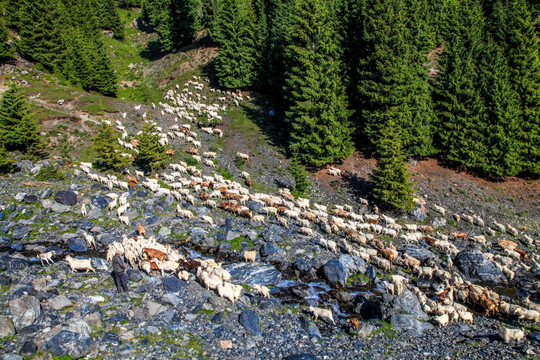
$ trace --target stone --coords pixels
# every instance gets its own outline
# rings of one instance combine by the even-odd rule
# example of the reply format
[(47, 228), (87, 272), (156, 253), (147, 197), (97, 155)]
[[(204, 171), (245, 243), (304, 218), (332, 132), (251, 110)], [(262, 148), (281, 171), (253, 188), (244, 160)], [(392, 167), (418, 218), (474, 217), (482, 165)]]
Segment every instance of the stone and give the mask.
[(241, 232), (237, 231), (228, 230), (226, 237), (226, 241), (232, 241), (234, 239), (242, 236)]
[(91, 196), (90, 202), (91, 206), (96, 207), (94, 208), (104, 209), (108, 206), (108, 202), (105, 197), (94, 195), (95, 196)]
[(67, 330), (83, 335), (88, 336), (90, 336), (91, 330), (90, 326), (83, 320), (79, 318), (73, 318), (68, 320), (67, 325)]
[(117, 334), (116, 334), (112, 332), (108, 332), (102, 337), (101, 341), (104, 342), (110, 343), (111, 345), (115, 347), (119, 346), (122, 342)]
[(277, 245), (273, 242), (268, 242), (261, 246), (261, 247), (259, 251), (262, 258), (263, 257), (267, 257), (276, 254), (280, 253), (284, 253), (284, 251)]
[(113, 242), (117, 240), (117, 236), (113, 234), (109, 233), (102, 233), (97, 236), (97, 240), (104, 246), (107, 246)]
[(33, 194), (28, 194), (24, 196), (23, 201), (24, 202), (28, 204), (32, 204), (37, 202), (38, 200), (38, 196)]
[(460, 252), (457, 255), (454, 262), (462, 272), (469, 279), (495, 283), (506, 282), (506, 279), (502, 272), (489, 260), (485, 258), (481, 251), (474, 249), (468, 249)]
[(53, 212), (58, 213), (65, 213), (70, 211), (71, 210), (70, 206), (57, 203), (54, 203), (50, 208)]
[(408, 214), (411, 216), (411, 217), (419, 222), (423, 222), (425, 219), (427, 215), (427, 209), (424, 205), (420, 205), (416, 207)]
[(62, 330), (47, 341), (45, 345), (47, 350), (49, 350), (53, 356), (62, 357), (60, 356), (68, 355), (74, 359), (82, 358), (95, 348), (96, 345), (93, 339), (87, 336), (77, 333), (65, 330)]
[(159, 232), (159, 235), (163, 237), (169, 236), (171, 233), (171, 232), (170, 228), (166, 227), (162, 227)]
[(260, 265), (249, 263), (232, 263), (223, 267), (230, 273), (235, 284), (245, 284), (251, 286), (258, 284), (267, 286), (270, 285), (275, 285), (281, 281), (282, 274), (275, 266), (270, 264)]
[(0, 316), (0, 338), (10, 336), (15, 334), (15, 329), (14, 325), (12, 321), (9, 317), (5, 316)]
[(221, 341), (220, 342), (220, 347), (225, 350), (226, 349), (231, 349), (233, 348), (233, 344), (231, 340), (223, 340)]
[(424, 331), (433, 329), (433, 325), (428, 322), (424, 322), (417, 319), (415, 316), (406, 314), (393, 314), (390, 319), (390, 324), (394, 329), (399, 330), (406, 330), (410, 333), (415, 334), (420, 334)]
[(419, 302), (417, 297), (411, 291), (404, 287), (402, 294), (398, 296), (392, 296), (388, 294), (383, 294), (383, 299), (380, 306), (381, 308), (381, 313), (383, 318), (387, 318), (395, 314), (406, 314), (411, 315), (420, 320), (424, 320), (425, 321), (429, 319), (428, 315), (424, 313)]
[(11, 256), (5, 256), (1, 258), (0, 259), (0, 270), (21, 270), (27, 268), (30, 264), (27, 260)]
[(312, 270), (312, 266), (307, 260), (299, 258), (294, 262), (293, 267), (296, 270), (302, 273), (308, 273)]
[(191, 233), (192, 241), (194, 244), (197, 244), (204, 240), (205, 237), (206, 239), (207, 233), (207, 232), (200, 228), (199, 228), (196, 227), (191, 229)]
[(26, 238), (31, 231), (32, 231), (32, 228), (30, 226), (26, 225), (19, 225), (13, 228), (12, 238), (16, 240), (20, 240)]
[(431, 223), (431, 227), (434, 229), (435, 229), (446, 226), (447, 224), (447, 223), (446, 219), (441, 217), (436, 217), (438, 218), (433, 219)]
[(73, 305), (71, 301), (64, 295), (60, 295), (52, 299), (50, 299), (48, 303), (50, 307), (57, 311), (59, 311), (65, 308), (69, 307)]
[(402, 250), (407, 254), (423, 262), (427, 260), (428, 259), (436, 259), (437, 257), (434, 253), (429, 250), (425, 248), (420, 247), (416, 245), (411, 244), (407, 244), (400, 248), (400, 250)]
[(28, 194), (27, 193), (21, 192), (19, 193), (18, 193), (12, 198), (16, 201), (19, 202), (23, 201), (24, 197)]
[(52, 194), (52, 190), (50, 189), (44, 189), (38, 194), (40, 199), (46, 199)]
[(366, 265), (365, 261), (361, 258), (357, 256), (351, 255), (346, 254), (339, 257), (339, 261), (348, 271), (348, 276), (359, 273), (365, 273), (366, 269)]
[(14, 325), (17, 330), (32, 324), (37, 320), (42, 313), (40, 303), (38, 298), (34, 296), (23, 295), (23, 296), (14, 299), (9, 302), (9, 306), (12, 319)]
[(55, 201), (61, 204), (71, 206), (75, 205), (77, 202), (77, 196), (73, 191), (65, 190), (59, 190), (54, 197)]
[(366, 337), (366, 338), (370, 336), (377, 328), (375, 325), (368, 323), (362, 322), (359, 324), (359, 328), (354, 330), (359, 336)]
[(245, 330), (253, 335), (260, 335), (261, 331), (260, 328), (259, 317), (254, 311), (250, 309), (246, 309), (240, 313), (239, 318), (239, 323), (243, 326)]
[(102, 210), (99, 208), (98, 207), (91, 209), (88, 213), (87, 218), (90, 220), (95, 220), (100, 218), (103, 214), (102, 215)]
[(165, 278), (161, 281), (163, 281), (163, 286), (166, 292), (173, 293), (178, 292), (187, 288), (187, 283), (184, 281), (174, 276), (170, 276), (170, 277)]
[(128, 269), (127, 271), (128, 279), (131, 281), (138, 282), (142, 280), (142, 276), (140, 271), (136, 270)]
[(42, 330), (42, 327), (36, 324), (31, 324), (33, 325), (30, 325), (18, 330), (18, 334), (23, 335), (28, 335), (33, 334)]
[(111, 264), (104, 259), (102, 258), (91, 258), (91, 264), (93, 268), (97, 271), (102, 271), (106, 272), (108, 271), (112, 271), (112, 264)]
[(330, 259), (322, 268), (322, 273), (325, 278), (329, 281), (332, 286), (337, 287), (345, 287), (347, 282), (348, 274), (348, 269), (337, 259)]
[(15, 162), (13, 165), (15, 172), (28, 171), (30, 171), (34, 166), (31, 160), (22, 160), (21, 161)]
[(217, 248), (217, 252), (220, 253), (225, 254), (231, 251), (232, 246), (231, 244), (226, 242), (223, 242), (219, 244)]
[(150, 316), (154, 316), (168, 309), (167, 308), (167, 307), (156, 302), (152, 301), (148, 301), (147, 303), (148, 311), (148, 315)]
[(319, 360), (319, 357), (315, 356), (316, 355), (309, 354), (303, 353), (305, 354), (295, 354), (284, 357), (283, 360)]
[(46, 199), (42, 201), (42, 206), (44, 209), (48, 209), (52, 208), (53, 204), (55, 203), (54, 200), (48, 199)]
[(6, 354), (0, 359), (5, 360), (24, 360), (20, 355), (14, 354)]
[(366, 275), (370, 281), (373, 281), (376, 277), (377, 273), (377, 269), (375, 266), (371, 265), (369, 265), (366, 269)]
[(381, 318), (381, 312), (380, 303), (370, 301), (365, 297), (361, 295), (357, 295), (353, 303), (354, 306), (353, 311), (355, 314), (359, 314), (364, 320), (379, 319)]
[(181, 298), (176, 295), (171, 293), (166, 293), (168, 294), (163, 295), (162, 300), (166, 303), (173, 306), (174, 307), (179, 306), (177, 305), (181, 303)]
[(71, 250), (75, 252), (85, 252), (88, 250), (86, 242), (86, 240), (79, 238), (74, 238), (69, 240), (68, 245)]
[(38, 348), (37, 344), (33, 341), (31, 340), (24, 343), (19, 352), (19, 355), (24, 357), (26, 358), (30, 358), (37, 352)]

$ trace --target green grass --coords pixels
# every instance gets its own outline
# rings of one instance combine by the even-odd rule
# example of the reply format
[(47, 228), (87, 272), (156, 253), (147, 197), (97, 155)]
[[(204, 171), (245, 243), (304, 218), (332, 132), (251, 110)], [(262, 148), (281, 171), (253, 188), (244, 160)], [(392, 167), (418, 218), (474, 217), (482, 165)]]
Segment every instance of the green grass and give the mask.
[(231, 244), (231, 250), (233, 250), (240, 251), (242, 247), (241, 248), (241, 243), (244, 242), (244, 238), (241, 236), (235, 238), (228, 242)]
[(357, 281), (361, 279), (367, 281), (369, 280), (366, 274), (358, 273), (353, 275), (352, 275), (347, 278), (347, 285), (351, 286), (353, 281), (359, 282)]
[(387, 321), (383, 320), (379, 322), (381, 326), (370, 334), (369, 337), (371, 337), (375, 336), (379, 334), (383, 334), (385, 337), (392, 338), (397, 338), (397, 334), (393, 327), (387, 322)]
[(38, 181), (49, 181), (49, 179), (51, 179), (59, 181), (65, 180), (65, 174), (53, 166), (48, 166), (46, 167), (42, 167), (41, 169), (35, 177), (34, 179)]
[(217, 170), (217, 173), (221, 175), (224, 179), (229, 180), (234, 180), (234, 177), (232, 173), (227, 169), (223, 167), (219, 167)]

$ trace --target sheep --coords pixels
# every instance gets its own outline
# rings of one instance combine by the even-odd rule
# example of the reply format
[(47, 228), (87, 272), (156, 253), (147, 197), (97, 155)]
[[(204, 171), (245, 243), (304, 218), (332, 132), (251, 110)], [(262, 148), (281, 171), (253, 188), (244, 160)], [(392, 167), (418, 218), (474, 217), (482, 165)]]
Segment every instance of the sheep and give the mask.
[(94, 237), (90, 234), (86, 233), (84, 234), (86, 242), (88, 247), (94, 247), (92, 248), (97, 249)]
[(126, 225), (129, 225), (129, 217), (127, 216), (119, 216), (118, 218), (120, 222)]
[(95, 272), (95, 269), (92, 267), (90, 259), (76, 259), (71, 257), (71, 255), (67, 255), (65, 259), (73, 272), (77, 270), (86, 270), (86, 273), (90, 271)]
[(244, 260), (247, 262), (250, 260), (252, 261), (250, 262), (255, 262), (257, 251), (253, 250), (254, 251), (245, 251), (243, 255)]
[(257, 284), (253, 286), (262, 296), (266, 298), (270, 298), (270, 290), (268, 287), (261, 285)]
[(179, 279), (183, 280), (187, 282), (188, 282), (190, 277), (190, 273), (184, 270), (180, 270), (177, 275)]
[(87, 211), (86, 204), (83, 204), (81, 207), (81, 215), (84, 217), (88, 216), (87, 215)]
[(464, 322), (473, 323), (473, 314), (470, 312), (466, 311), (462, 311), (458, 310), (457, 312), (459, 315), (460, 319)]
[(154, 260), (158, 267), (158, 268), (161, 272), (162, 277), (164, 276), (164, 272), (167, 271), (173, 272), (177, 271), (179, 267), (179, 263), (175, 261), (161, 261), (157, 258)]
[(398, 275), (392, 275), (391, 278), (393, 284), (396, 291), (396, 295), (401, 295), (403, 291), (403, 286), (408, 283), (408, 279), (402, 276)]
[(512, 341), (514, 341), (518, 342), (524, 338), (525, 334), (523, 330), (519, 329), (514, 329), (506, 328), (502, 326), (500, 326), (500, 335), (505, 342), (508, 343)]
[(265, 223), (265, 220), (264, 215), (256, 215), (251, 218), (251, 221), (258, 221), (264, 223)]
[(416, 265), (414, 266), (413, 267), (413, 272), (418, 273), (418, 277), (427, 276), (429, 276), (430, 281), (433, 277), (434, 271), (434, 269), (430, 267), (425, 267)]
[(444, 327), (448, 325), (450, 320), (449, 316), (448, 314), (444, 314), (434, 318), (435, 322), (441, 327)]
[(336, 325), (334, 320), (333, 317), (332, 311), (327, 309), (317, 308), (312, 307), (314, 306), (309, 306), (309, 310), (314, 316), (316, 321), (319, 317), (324, 318), (329, 320), (335, 325)]
[(486, 238), (482, 235), (476, 235), (471, 237), (472, 240), (483, 245), (486, 245)]
[(221, 279), (216, 276), (212, 276), (205, 272), (203, 272), (201, 277), (202, 277), (203, 284), (204, 283), (207, 290), (212, 289), (218, 289), (219, 286), (223, 283)]
[(313, 232), (311, 228), (305, 227), (301, 227), (299, 230), (300, 233), (310, 236), (313, 236)]
[(217, 286), (217, 290), (220, 297), (223, 297), (229, 299), (233, 304), (234, 305), (235, 300), (234, 291), (230, 284), (225, 283), (227, 284), (220, 284)]
[(45, 261), (48, 265), (50, 261), (50, 264), (54, 263), (53, 259), (52, 261), (52, 256), (53, 256), (57, 253), (53, 250), (50, 251), (45, 253), (41, 253), (36, 256), (40, 259), (42, 265), (44, 265), (43, 261)]
[(442, 207), (437, 205), (433, 205), (434, 210), (444, 216), (445, 216), (446, 211), (447, 210)]
[(521, 307), (517, 308), (515, 312), (519, 319), (522, 319), (534, 321), (534, 323), (538, 323), (540, 320), (540, 312), (533, 310), (525, 309)]
[(249, 155), (244, 153), (238, 152), (236, 154), (237, 158), (238, 157), (245, 160), (245, 161), (249, 161)]

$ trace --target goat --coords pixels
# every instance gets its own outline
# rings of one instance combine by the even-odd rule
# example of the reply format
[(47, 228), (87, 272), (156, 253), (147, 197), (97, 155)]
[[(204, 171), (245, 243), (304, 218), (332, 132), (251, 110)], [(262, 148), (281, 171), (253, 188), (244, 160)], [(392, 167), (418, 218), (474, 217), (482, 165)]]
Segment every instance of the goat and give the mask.
[(41, 253), (36, 256), (40, 259), (42, 265), (44, 265), (43, 261), (45, 261), (47, 264), (52, 263), (50, 264), (54, 263), (52, 259), (52, 255), (53, 256), (57, 253), (53, 250), (50, 251), (45, 253)]
[(86, 273), (90, 271), (95, 272), (95, 269), (92, 267), (90, 259), (76, 259), (71, 257), (71, 255), (67, 255), (65, 259), (73, 272), (77, 270), (86, 270)]
[(312, 307), (314, 306), (309, 306), (309, 311), (312, 312), (316, 321), (319, 317), (324, 318), (330, 320), (335, 326), (335, 320), (334, 322), (332, 311), (327, 309), (318, 308)]
[(243, 255), (244, 260), (247, 262), (250, 260), (252, 261), (250, 262), (255, 262), (257, 251), (253, 250), (254, 251), (245, 251)]

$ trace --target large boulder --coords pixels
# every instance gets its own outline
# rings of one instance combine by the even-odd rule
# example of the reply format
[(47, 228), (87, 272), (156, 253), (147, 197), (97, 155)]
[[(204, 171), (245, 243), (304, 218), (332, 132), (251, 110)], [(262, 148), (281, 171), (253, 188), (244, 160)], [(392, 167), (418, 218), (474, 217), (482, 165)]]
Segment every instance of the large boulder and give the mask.
[(468, 249), (460, 252), (455, 259), (455, 263), (465, 276), (472, 280), (476, 280), (495, 283), (505, 282), (506, 278), (500, 270), (477, 249)]
[(91, 196), (91, 198), (90, 202), (92, 206), (97, 208), (102, 209), (106, 208), (108, 205), (106, 198), (98, 195), (93, 195), (95, 196)]
[(244, 327), (244, 329), (253, 335), (258, 335), (261, 333), (260, 326), (259, 318), (257, 314), (252, 310), (250, 309), (245, 309), (239, 316), (239, 320), (240, 324)]
[(73, 238), (69, 240), (68, 245), (71, 250), (75, 252), (85, 252), (88, 250), (86, 241), (84, 239), (80, 238)]
[(259, 265), (247, 263), (234, 263), (223, 267), (231, 274), (234, 283), (239, 284), (245, 284), (251, 286), (258, 284), (267, 286), (277, 284), (281, 279), (282, 275), (280, 271), (278, 271), (274, 265), (267, 264), (263, 265)]
[(406, 314), (411, 315), (415, 317), (420, 320), (428, 320), (429, 318), (426, 313), (424, 313), (419, 302), (417, 298), (411, 291), (406, 288), (404, 288), (402, 293), (398, 296), (392, 296), (388, 294), (383, 294), (383, 299), (381, 303), (381, 313), (383, 318), (387, 318), (395, 314)]
[(268, 242), (261, 246), (260, 250), (259, 250), (261, 257), (267, 257), (276, 254), (280, 253), (284, 253), (284, 251), (277, 245), (273, 242)]
[(12, 319), (16, 329), (18, 330), (23, 328), (34, 323), (39, 317), (42, 313), (40, 303), (38, 298), (33, 296), (24, 295), (14, 299), (9, 302), (9, 306)]
[(329, 281), (332, 286), (339, 287), (345, 287), (347, 282), (348, 274), (348, 269), (337, 259), (330, 259), (322, 268), (322, 272), (325, 278)]
[(400, 248), (400, 250), (402, 250), (407, 254), (421, 261), (425, 261), (428, 259), (436, 259), (437, 257), (436, 255), (429, 250), (425, 248), (423, 248), (413, 244), (407, 244)]
[(73, 305), (71, 301), (64, 295), (60, 295), (50, 300), (49, 301), (49, 306), (55, 310), (58, 311), (71, 306)]
[(12, 235), (13, 239), (20, 240), (26, 237), (32, 230), (32, 228), (28, 225), (19, 225), (15, 227), (14, 227)]
[(30, 264), (27, 260), (20, 258), (12, 256), (5, 256), (0, 258), (0, 270), (21, 270), (27, 268)]
[(79, 318), (73, 318), (68, 320), (67, 325), (67, 330), (86, 336), (90, 336), (91, 331), (92, 331), (88, 323), (85, 321)]
[(179, 292), (187, 288), (187, 285), (185, 281), (181, 280), (174, 276), (169, 276), (171, 277), (163, 278), (163, 285), (166, 292), (173, 293)]
[(394, 329), (399, 330), (405, 330), (411, 333), (415, 334), (419, 334), (426, 330), (430, 330), (433, 329), (433, 325), (428, 322), (418, 320), (415, 316), (406, 314), (393, 314), (390, 319), (390, 324)]
[(76, 359), (86, 356), (95, 347), (95, 343), (93, 339), (85, 335), (71, 331), (63, 330), (58, 333), (48, 340), (45, 345), (52, 355), (60, 357), (68, 354), (71, 358)]
[(73, 191), (65, 190), (59, 190), (56, 194), (54, 198), (58, 203), (65, 205), (71, 206), (76, 204), (77, 202), (77, 196)]

